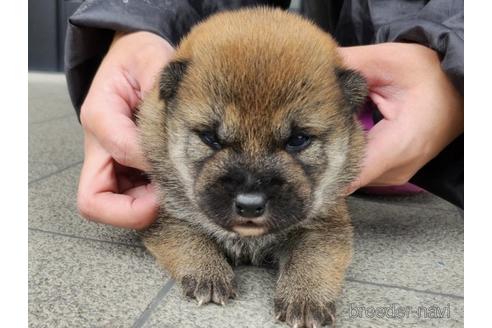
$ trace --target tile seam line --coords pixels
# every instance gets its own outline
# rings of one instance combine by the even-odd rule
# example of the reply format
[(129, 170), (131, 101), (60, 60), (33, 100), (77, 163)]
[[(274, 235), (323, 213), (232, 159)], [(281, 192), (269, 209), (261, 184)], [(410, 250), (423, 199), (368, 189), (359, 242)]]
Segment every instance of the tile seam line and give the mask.
[(464, 296), (444, 293), (427, 290), (421, 290), (408, 287), (388, 284), (368, 281), (360, 280), (352, 278), (347, 277), (345, 280), (351, 282), (382, 287), (398, 289), (420, 293), (438, 296), (447, 297), (460, 300), (464, 300)]
[(115, 245), (126, 246), (128, 246), (142, 249), (146, 248), (144, 246), (131, 244), (127, 243), (104, 240), (93, 238), (84, 237), (75, 235), (68, 234), (52, 231), (44, 230), (42, 229), (29, 227), (28, 230), (42, 233), (55, 235), (60, 236), (77, 239), (81, 240), (85, 240), (103, 243), (107, 243)]
[(164, 298), (168, 294), (175, 284), (175, 281), (171, 279), (168, 279), (155, 296), (149, 303), (144, 310), (135, 321), (131, 328), (139, 328), (143, 327), (150, 317), (154, 311), (161, 303)]
[(55, 175), (63, 172), (78, 165), (83, 163), (83, 160), (76, 162), (69, 165), (61, 169), (55, 171), (44, 176), (40, 177), (28, 182), (28, 186), (30, 186), (36, 183), (44, 180)]

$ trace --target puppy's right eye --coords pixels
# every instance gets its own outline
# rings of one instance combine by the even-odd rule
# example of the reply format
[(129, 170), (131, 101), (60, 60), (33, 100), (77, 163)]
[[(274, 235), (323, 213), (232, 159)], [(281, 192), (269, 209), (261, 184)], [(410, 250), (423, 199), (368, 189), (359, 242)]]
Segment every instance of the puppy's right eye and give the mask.
[(207, 132), (203, 132), (199, 133), (199, 136), (202, 141), (207, 145), (210, 147), (215, 150), (219, 150), (223, 147), (222, 146), (219, 142), (216, 135), (212, 132), (206, 131)]
[(311, 137), (310, 136), (303, 133), (292, 134), (291, 136), (287, 141), (286, 146), (286, 150), (290, 152), (298, 152), (306, 148), (310, 145), (311, 141)]

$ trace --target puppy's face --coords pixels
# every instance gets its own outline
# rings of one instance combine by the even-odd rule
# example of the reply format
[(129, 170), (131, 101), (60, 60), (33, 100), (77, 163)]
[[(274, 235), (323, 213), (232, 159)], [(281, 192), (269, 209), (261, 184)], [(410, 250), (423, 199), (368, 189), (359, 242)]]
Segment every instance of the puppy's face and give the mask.
[(168, 155), (190, 200), (199, 208), (208, 220), (224, 229), (238, 233), (243, 236), (260, 235), (285, 229), (322, 212), (324, 206), (339, 197), (341, 190), (353, 176), (360, 149), (360, 132), (352, 110), (364, 97), (365, 83), (357, 73), (340, 68), (334, 51), (326, 53), (326, 48), (317, 49), (321, 54), (313, 54), (312, 45), (299, 42), (294, 45), (272, 45), (256, 39), (254, 48), (238, 40), (226, 40), (202, 42), (199, 35), (182, 43), (176, 59), (165, 70), (160, 81), (160, 96), (165, 102)]

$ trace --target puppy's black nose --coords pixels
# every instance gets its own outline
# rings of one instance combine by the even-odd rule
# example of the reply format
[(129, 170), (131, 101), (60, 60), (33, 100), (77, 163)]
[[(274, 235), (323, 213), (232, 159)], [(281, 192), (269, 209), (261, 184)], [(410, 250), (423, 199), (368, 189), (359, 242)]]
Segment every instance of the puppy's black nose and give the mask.
[(252, 218), (261, 216), (265, 212), (266, 202), (266, 198), (264, 194), (260, 193), (241, 193), (236, 196), (235, 203), (235, 209), (237, 214), (243, 217)]

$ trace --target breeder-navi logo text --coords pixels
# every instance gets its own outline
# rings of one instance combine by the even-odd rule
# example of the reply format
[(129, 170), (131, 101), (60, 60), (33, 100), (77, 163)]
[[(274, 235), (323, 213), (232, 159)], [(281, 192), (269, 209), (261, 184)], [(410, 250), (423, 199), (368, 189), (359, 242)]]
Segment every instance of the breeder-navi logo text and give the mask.
[(389, 306), (358, 306), (353, 303), (349, 303), (349, 318), (380, 318), (397, 319), (414, 318), (437, 319), (450, 318), (450, 303), (443, 307), (435, 305), (414, 307), (412, 306), (402, 306), (396, 303), (392, 304)]

